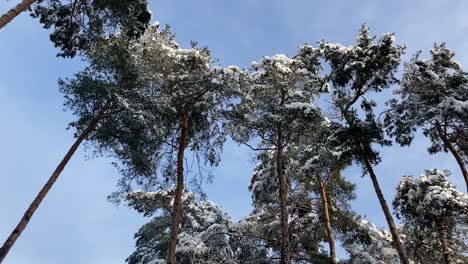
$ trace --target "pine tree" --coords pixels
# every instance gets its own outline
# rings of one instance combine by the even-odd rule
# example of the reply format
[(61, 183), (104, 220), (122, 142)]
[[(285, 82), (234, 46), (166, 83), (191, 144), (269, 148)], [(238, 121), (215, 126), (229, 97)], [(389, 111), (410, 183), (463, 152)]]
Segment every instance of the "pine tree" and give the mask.
[[(289, 241), (291, 245), (291, 254), (290, 258), (292, 263), (300, 262), (313, 263), (323, 263), (327, 258), (321, 250), (320, 244), (322, 235), (316, 201), (312, 200), (307, 184), (302, 181), (299, 181), (300, 169), (299, 163), (296, 158), (296, 150), (290, 149), (295, 147), (289, 146), (284, 153), (284, 162), (285, 166), (284, 173), (288, 178), (290, 184), (288, 190), (288, 197)], [(273, 151), (263, 151), (258, 156), (258, 163), (254, 171), (249, 189), (252, 193), (252, 200), (254, 209), (245, 221), (255, 226), (255, 229), (250, 229), (250, 234), (260, 238), (270, 253), (269, 258), (271, 263), (278, 263), (274, 260), (281, 258), (281, 236), (281, 215), (277, 215), (281, 205), (278, 195), (279, 191), (276, 174), (276, 160)]]
[(300, 168), (300, 172), (296, 174), (297, 181), (301, 182), (310, 193), (309, 197), (316, 198), (318, 202), (314, 206), (318, 212), (320, 222), (326, 231), (324, 240), (329, 244), (330, 263), (337, 264), (336, 251), (336, 235), (348, 232), (351, 227), (355, 225), (354, 214), (351, 209), (349, 202), (355, 198), (354, 192), (355, 186), (344, 179), (341, 174), (341, 171), (351, 164), (352, 159), (343, 154), (340, 150), (340, 146), (335, 146), (333, 141), (335, 128), (340, 128), (339, 124), (331, 122), (325, 118), (320, 126), (315, 127), (316, 131), (314, 134), (308, 134), (303, 137), (298, 145), (296, 154)]
[(79, 52), (89, 48), (99, 39), (113, 33), (120, 31), (125, 35), (131, 38), (140, 36), (145, 30), (149, 24), (151, 17), (151, 13), (148, 9), (148, 4), (146, 0), (111, 0), (101, 1), (79, 0), (68, 1), (54, 0), (22, 0), (19, 4), (0, 17), (0, 29), (10, 22), (18, 15), (27, 10), (32, 10), (31, 16), (39, 19), (40, 23), (46, 28), (53, 28), (54, 30), (50, 36), (51, 41), (61, 50), (58, 56), (69, 57), (73, 57)]
[(429, 170), (419, 177), (404, 177), (399, 184), (393, 204), (398, 217), (403, 221), (406, 232), (409, 241), (407, 242), (409, 251), (417, 263), (422, 263), (435, 262), (439, 263), (443, 262), (447, 264), (452, 263), (464, 263), (463, 260), (468, 252), (467, 236), (468, 226), (468, 195), (456, 189), (448, 180), (449, 171)]
[[(133, 47), (133, 60), (136, 65), (139, 79), (157, 103), (160, 119), (147, 125), (151, 127), (157, 127), (165, 131), (160, 139), (163, 143), (158, 150), (158, 163), (166, 181), (176, 181), (176, 187), (172, 213), (171, 232), (168, 250), (167, 263), (176, 263), (176, 249), (180, 217), (182, 213), (182, 195), (185, 187), (184, 172), (184, 165), (185, 151), (188, 150), (195, 154), (195, 158), (200, 164), (217, 165), (219, 161), (219, 154), (225, 139), (220, 123), (220, 114), (229, 91), (238, 89), (243, 75), (242, 71), (236, 67), (232, 66), (225, 68), (212, 66), (213, 61), (207, 48), (196, 47), (195, 42), (190, 49), (183, 49), (176, 43), (173, 36), (168, 37), (167, 30), (160, 31), (158, 27), (149, 29)], [(121, 182), (125, 193), (129, 188), (124, 187), (130, 185), (126, 180), (132, 181), (132, 177), (127, 175)]]
[(158, 137), (159, 130), (146, 129), (146, 124), (155, 122), (157, 112), (155, 108), (156, 103), (138, 83), (133, 66), (129, 59), (128, 46), (128, 40), (120, 38), (109, 38), (106, 42), (88, 51), (86, 58), (90, 65), (80, 72), (71, 80), (59, 80), (60, 91), (65, 95), (65, 106), (77, 116), (77, 120), (69, 125), (76, 130), (76, 140), (26, 211), (21, 220), (0, 249), (0, 262), (4, 260), (7, 254), (26, 227), (35, 212), (81, 143), (86, 140), (93, 144), (99, 152), (110, 151), (116, 155), (121, 162), (128, 165), (128, 170), (139, 171), (147, 171), (152, 162), (142, 148), (152, 148), (154, 144), (160, 144), (153, 140)]
[[(331, 83), (332, 88), (331, 101), (339, 116), (345, 125), (343, 129), (335, 134), (342, 147), (353, 159), (361, 164), (364, 172), (370, 175), (376, 193), (393, 237), (395, 247), (399, 254), (402, 263), (408, 264), (392, 215), (380, 187), (377, 176), (374, 171), (374, 166), (378, 164), (380, 160), (379, 154), (373, 147), (374, 143), (385, 146), (392, 143), (385, 139), (381, 124), (374, 114), (376, 102), (369, 99), (367, 95), (372, 92), (379, 92), (398, 82), (394, 76), (405, 48), (394, 44), (394, 34), (386, 34), (376, 41), (374, 37), (370, 36), (367, 26), (362, 26), (355, 45), (348, 47), (323, 41), (320, 42), (320, 49), (324, 58), (329, 64), (330, 72), (327, 76)], [(301, 56), (307, 56), (310, 46), (303, 46)], [(362, 116), (355, 105), (361, 103)]]
[[(303, 139), (297, 143), (289, 145), (284, 153), (285, 167), (284, 173), (288, 176), (290, 183), (288, 203), (289, 207), (291, 256), (292, 263), (337, 263), (337, 258), (333, 257), (335, 238), (354, 232), (358, 226), (355, 215), (350, 208), (349, 201), (354, 199), (354, 185), (346, 181), (339, 173), (346, 166), (339, 152), (334, 150), (332, 144), (324, 139), (328, 137), (332, 139), (330, 130), (326, 128), (332, 125), (325, 121), (323, 127), (318, 125), (314, 127), (315, 132), (305, 134)], [(276, 181), (276, 163), (273, 151), (263, 151), (258, 156), (258, 163), (253, 174), (249, 188), (252, 193), (253, 210), (249, 216), (243, 220), (255, 227), (249, 230), (251, 235), (258, 237), (269, 250), (270, 254), (269, 259), (273, 264), (278, 257), (281, 249), (281, 241), (276, 238), (280, 236), (280, 219), (277, 213), (279, 211), (278, 188)], [(328, 253), (323, 250), (321, 244), (323, 242), (329, 243), (330, 249)], [(325, 191), (325, 200), (321, 195)]]
[[(184, 192), (182, 202), (185, 208), (181, 217), (180, 226), (181, 231), (177, 243), (177, 258), (180, 263), (209, 263), (213, 264), (222, 263), (230, 264), (245, 263), (266, 264), (266, 250), (262, 248), (257, 248), (252, 238), (242, 234), (246, 228), (243, 223), (236, 223), (217, 205), (211, 202), (201, 201), (192, 193)], [(170, 234), (167, 228), (171, 221), (171, 213), (175, 187), (165, 190), (151, 192), (135, 191), (128, 194), (126, 199), (131, 207), (146, 216), (155, 216), (141, 228), (135, 235), (136, 241), (136, 249), (126, 261), (131, 264), (166, 263), (167, 248)]]
[(259, 62), (253, 63), (250, 81), (240, 93), (240, 102), (233, 107), (228, 115), (230, 122), (228, 126), (234, 139), (239, 142), (249, 145), (249, 141), (253, 138), (261, 140), (259, 144), (254, 150), (271, 150), (276, 160), (275, 171), (277, 182), (281, 221), (281, 263), (285, 264), (290, 263), (291, 251), (288, 200), (288, 191), (291, 185), (285, 172), (286, 168), (284, 153), (285, 148), (301, 134), (306, 126), (304, 120), (315, 120), (318, 110), (310, 104), (322, 88), (322, 81), (318, 76), (320, 65), (318, 58), (318, 53), (315, 53), (315, 60), (311, 58), (306, 62), (299, 59), (289, 58), (285, 55), (277, 55), (270, 57), (265, 57)]
[(396, 92), (401, 96), (401, 100), (392, 99), (388, 103), (390, 107), (385, 119), (388, 133), (396, 137), (396, 141), (402, 145), (410, 145), (418, 128), (423, 130), (424, 135), (430, 139), (432, 144), (428, 149), (429, 153), (436, 153), (442, 151), (451, 151), (459, 166), (468, 189), (468, 171), (467, 167), (468, 153), (468, 88), (468, 75), (454, 59), (455, 53), (445, 47), (445, 44), (435, 44), (431, 52), (431, 60), (420, 60), (420, 53), (416, 54), (406, 66), (401, 86)]

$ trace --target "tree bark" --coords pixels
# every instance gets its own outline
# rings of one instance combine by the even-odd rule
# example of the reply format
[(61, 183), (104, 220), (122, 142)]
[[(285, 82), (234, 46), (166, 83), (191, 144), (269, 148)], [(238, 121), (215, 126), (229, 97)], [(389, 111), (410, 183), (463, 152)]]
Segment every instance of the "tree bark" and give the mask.
[(100, 111), (90, 122), (87, 127), (83, 130), (54, 171), (46, 183), (42, 188), (28, 208), (19, 222), (8, 238), (0, 249), (0, 264), (4, 260), (10, 250), (18, 238), (24, 230), (28, 224), (31, 218), (41, 203), (44, 198), (50, 190), (73, 155), (77, 149), (80, 145), (95, 128), (107, 109), (107, 105), (100, 110)]
[(468, 171), (465, 165), (465, 163), (459, 152), (455, 149), (442, 129), (442, 128), (439, 123), (436, 123), (436, 128), (439, 136), (443, 142), (445, 147), (449, 150), (456, 160), (462, 172), (465, 181), (467, 192), (468, 190)]
[(0, 17), (0, 29), (2, 28), (10, 22), (21, 13), (27, 9), (34, 3), (38, 1), (39, 0), (24, 0), (18, 4)]
[(187, 145), (188, 139), (188, 117), (186, 113), (179, 109), (178, 108), (178, 112), (180, 124), (180, 129), (181, 133), (179, 141), (178, 151), (177, 158), (177, 179), (176, 188), (173, 207), (173, 213), (172, 217), (170, 238), (167, 259), (167, 264), (176, 264), (176, 252), (177, 240), (179, 224), (181, 216), (182, 208), (182, 197), (184, 186), (183, 164), (184, 160), (184, 152)]
[(330, 256), (330, 262), (331, 264), (335, 264), (337, 263), (336, 258), (336, 251), (335, 242), (332, 231), (331, 222), (329, 211), (327, 195), (326, 191), (326, 187), (322, 180), (321, 180), (320, 176), (317, 176), (320, 186), (320, 192), (322, 204), (324, 212), (324, 215), (326, 226), (327, 235), (329, 244)]
[(397, 230), (392, 216), (379, 184), (377, 177), (370, 162), (367, 157), (363, 153), (363, 157), (362, 157), (373, 184), (374, 189), (376, 193), (380, 204), (383, 211), (393, 239), (393, 244), (398, 253), (401, 263), (406, 264), (410, 264), (406, 256), (405, 251), (401, 242), (399, 238), (399, 235)]
[(280, 207), (281, 227), (281, 257), (280, 264), (289, 264), (291, 256), (290, 249), (289, 225), (288, 202), (288, 185), (286, 177), (283, 169), (284, 165), (283, 156), (283, 138), (282, 131), (281, 127), (278, 127), (277, 144), (276, 169), (278, 178), (279, 188)]
[(448, 244), (445, 234), (445, 229), (441, 221), (442, 220), (436, 220), (437, 229), (439, 240), (441, 243), (443, 254), (445, 264), (451, 264), (450, 251)]
[[(359, 148), (360, 157), (371, 178), (374, 189), (376, 193), (391, 233), (393, 241), (393, 245), (399, 256), (401, 264), (410, 264), (402, 244), (399, 238), (399, 235), (397, 230), (392, 216), (386, 201), (379, 184), (378, 180), (371, 163), (364, 150), (361, 144), (361, 142), (357, 141), (356, 144), (358, 144)], [(350, 127), (353, 127), (353, 122), (349, 117), (346, 111), (341, 107), (341, 112), (345, 120)]]

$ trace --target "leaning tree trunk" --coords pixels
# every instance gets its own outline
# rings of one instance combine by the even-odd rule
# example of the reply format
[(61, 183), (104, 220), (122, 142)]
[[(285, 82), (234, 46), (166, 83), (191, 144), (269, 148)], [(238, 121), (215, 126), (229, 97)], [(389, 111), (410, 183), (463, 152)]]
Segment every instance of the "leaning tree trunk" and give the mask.
[(176, 264), (176, 250), (178, 231), (179, 224), (181, 216), (182, 208), (182, 197), (184, 186), (183, 164), (184, 154), (185, 149), (187, 145), (188, 137), (188, 118), (186, 113), (178, 109), (179, 118), (181, 125), (181, 133), (179, 141), (178, 151), (177, 158), (177, 179), (175, 195), (173, 207), (170, 238), (167, 259), (167, 264)]
[(18, 4), (0, 17), (0, 29), (2, 28), (10, 22), (17, 16), (21, 13), (26, 10), (34, 3), (38, 1), (39, 0), (23, 0), (22, 2)]
[[(403, 264), (410, 264), (402, 244), (399, 238), (398, 230), (397, 230), (392, 216), (389, 208), (386, 201), (379, 184), (378, 180), (371, 163), (364, 150), (360, 142), (357, 139), (357, 143), (359, 147), (360, 158), (361, 158), (367, 171), (369, 174), (375, 191), (382, 209), (391, 233), (393, 241), (393, 245), (399, 256), (400, 262)], [(346, 111), (348, 110), (341, 109), (342, 114), (348, 125), (351, 127), (353, 126), (353, 121), (349, 117)]]
[(456, 160), (462, 172), (465, 181), (467, 192), (468, 190), (468, 171), (465, 163), (459, 152), (456, 150), (449, 140), (447, 136), (442, 129), (442, 128), (438, 122), (436, 126), (437, 131), (439, 136), (443, 142), (445, 147), (449, 150)]
[(103, 116), (106, 110), (107, 106), (100, 110), (100, 111), (90, 122), (87, 127), (83, 130), (57, 167), (30, 205), (17, 225), (0, 249), (0, 264), (4, 260), (6, 256), (18, 238), (24, 230), (28, 224), (31, 218), (41, 203), (44, 198), (50, 190), (58, 178), (68, 162), (71, 158), (77, 149), (80, 145), (95, 128)]
[(442, 247), (444, 260), (445, 264), (451, 264), (450, 251), (448, 244), (445, 233), (445, 229), (440, 219), (437, 219), (436, 222), (437, 229), (439, 240), (441, 244)]
[(336, 258), (336, 251), (335, 242), (332, 231), (330, 215), (329, 211), (327, 195), (326, 191), (326, 187), (322, 180), (321, 180), (320, 176), (317, 176), (320, 186), (320, 192), (322, 204), (324, 212), (324, 215), (326, 226), (327, 235), (329, 244), (330, 256), (330, 262), (331, 264), (335, 264), (337, 263)]
[[(383, 211), (390, 230), (391, 236), (392, 234), (394, 248), (396, 249), (400, 259), (401, 263), (406, 264), (410, 264), (407, 258), (402, 244), (399, 238), (398, 230), (397, 230), (392, 216), (379, 184), (377, 177), (370, 162), (368, 158), (363, 154), (362, 157), (373, 184), (374, 189), (376, 193), (380, 204)], [(362, 154), (364, 152), (361, 150)]]
[(286, 177), (283, 169), (284, 165), (283, 156), (283, 138), (282, 131), (281, 127), (278, 127), (277, 149), (276, 164), (276, 169), (278, 178), (279, 188), (280, 209), (281, 225), (281, 264), (289, 264), (291, 256), (290, 248), (289, 229), (289, 224), (288, 217), (289, 219), (288, 210), (288, 185)]

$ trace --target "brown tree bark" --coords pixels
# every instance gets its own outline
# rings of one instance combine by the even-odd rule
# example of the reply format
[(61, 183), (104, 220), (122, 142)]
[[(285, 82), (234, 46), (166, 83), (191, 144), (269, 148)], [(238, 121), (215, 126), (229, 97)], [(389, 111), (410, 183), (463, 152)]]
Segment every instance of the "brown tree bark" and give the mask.
[(441, 221), (440, 220), (436, 220), (437, 229), (439, 240), (441, 243), (443, 254), (445, 264), (451, 264), (450, 251), (448, 244), (445, 234), (445, 229)]
[(28, 9), (32, 4), (38, 1), (39, 0), (24, 0), (18, 4), (0, 17), (0, 29), (2, 28), (10, 22), (21, 13)]
[[(392, 216), (389, 208), (386, 201), (379, 184), (378, 180), (371, 163), (364, 150), (360, 142), (356, 142), (359, 146), (360, 157), (366, 169), (370, 176), (375, 191), (382, 209), (391, 233), (393, 241), (393, 245), (399, 256), (401, 264), (409, 264), (409, 261), (407, 257), (403, 246), (399, 238), (398, 230), (397, 230)], [(350, 119), (347, 113), (349, 106), (345, 109), (341, 108), (341, 112), (345, 120), (350, 127), (352, 127), (354, 123)]]
[(454, 147), (449, 140), (447, 136), (444, 132), (440, 124), (436, 122), (436, 128), (439, 136), (444, 144), (444, 145), (451, 153), (454, 157), (458, 164), (462, 172), (465, 181), (467, 192), (468, 190), (468, 171), (461, 155), (460, 154)]
[(380, 204), (383, 211), (393, 239), (393, 244), (399, 256), (401, 263), (405, 264), (409, 264), (409, 262), (402, 244), (399, 238), (398, 230), (397, 230), (392, 216), (384, 196), (381, 189), (376, 175), (370, 162), (367, 157), (363, 154), (363, 159), (367, 170), (369, 174), (373, 184), (374, 189), (376, 193)]
[(336, 250), (334, 237), (332, 231), (330, 214), (329, 211), (327, 195), (326, 190), (326, 185), (318, 175), (317, 179), (319, 182), (321, 199), (324, 212), (324, 215), (326, 226), (327, 235), (329, 244), (330, 256), (330, 262), (331, 264), (335, 264), (337, 263), (336, 256)]
[(42, 188), (28, 208), (19, 222), (8, 238), (0, 249), (0, 264), (4, 260), (10, 250), (18, 238), (24, 230), (28, 224), (31, 218), (41, 203), (44, 198), (50, 190), (58, 178), (68, 162), (71, 158), (79, 146), (96, 127), (98, 123), (101, 119), (107, 109), (107, 105), (100, 110), (100, 111), (90, 122), (87, 127), (83, 130), (54, 171), (46, 183)]
[(281, 257), (280, 264), (289, 264), (291, 256), (290, 247), (289, 225), (288, 202), (288, 185), (286, 177), (284, 173), (283, 148), (283, 136), (281, 127), (279, 125), (277, 132), (277, 145), (276, 168), (278, 178), (279, 188), (280, 207), (281, 227)]
[(187, 145), (188, 139), (188, 116), (183, 110), (179, 109), (177, 111), (179, 116), (180, 126), (181, 135), (180, 135), (177, 158), (177, 179), (176, 188), (173, 207), (173, 213), (172, 217), (170, 238), (167, 259), (167, 264), (176, 264), (176, 252), (177, 240), (179, 224), (181, 216), (182, 208), (182, 197), (184, 186), (183, 164), (184, 160), (184, 152)]

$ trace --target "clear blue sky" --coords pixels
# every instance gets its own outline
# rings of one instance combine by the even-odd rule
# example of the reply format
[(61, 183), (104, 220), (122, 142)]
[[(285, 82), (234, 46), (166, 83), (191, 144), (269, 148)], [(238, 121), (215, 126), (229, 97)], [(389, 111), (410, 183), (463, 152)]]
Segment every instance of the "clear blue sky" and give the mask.
[[(446, 1), (377, 1), (370, 1), (251, 0), (223, 1), (217, 0), (166, 0), (150, 1), (154, 17), (163, 24), (170, 24), (177, 35), (177, 40), (186, 46), (192, 39), (209, 46), (222, 65), (237, 65), (245, 67), (262, 56), (280, 53), (293, 54), (300, 44), (324, 39), (345, 44), (352, 44), (361, 23), (367, 23), (375, 35), (395, 31), (399, 43), (408, 44), (407, 58), (417, 50), (422, 48), (425, 58), (434, 41), (446, 41), (449, 47), (457, 51), (457, 60), (468, 68), (468, 2), (460, 0)], [(63, 112), (63, 99), (57, 88), (57, 78), (70, 76), (84, 65), (78, 60), (64, 60), (55, 57), (56, 51), (48, 40), (48, 32), (26, 14), (22, 14), (4, 29), (0, 33), (0, 243), (5, 239), (73, 141), (72, 132), (64, 129), (73, 118), (70, 113)], [(114, 190), (118, 173), (105, 158), (92, 159), (81, 148), (69, 164), (6, 259), (5, 264), (83, 264), (101, 264), (122, 263), (133, 250), (133, 235), (147, 219), (123, 206), (116, 207), (106, 201), (106, 196)], [(225, 148), (221, 165), (216, 171), (216, 178), (213, 184), (206, 186), (209, 199), (223, 206), (227, 212), (238, 220), (250, 211), (250, 195), (247, 190), (253, 165), (251, 161), (252, 152), (229, 142)], [(459, 170), (451, 156), (444, 154), (429, 156), (424, 152), (429, 142), (420, 136), (411, 148), (388, 147), (382, 152), (383, 161), (376, 169), (387, 200), (391, 201), (396, 184), (402, 175), (419, 174), (427, 167), (453, 170), (452, 181), (464, 190)], [(360, 178), (360, 168), (351, 168), (346, 171), (347, 178), (358, 185), (358, 199), (353, 202), (354, 208), (379, 226), (386, 226), (369, 178)], [(20, 0), (0, 1), (0, 14)]]

